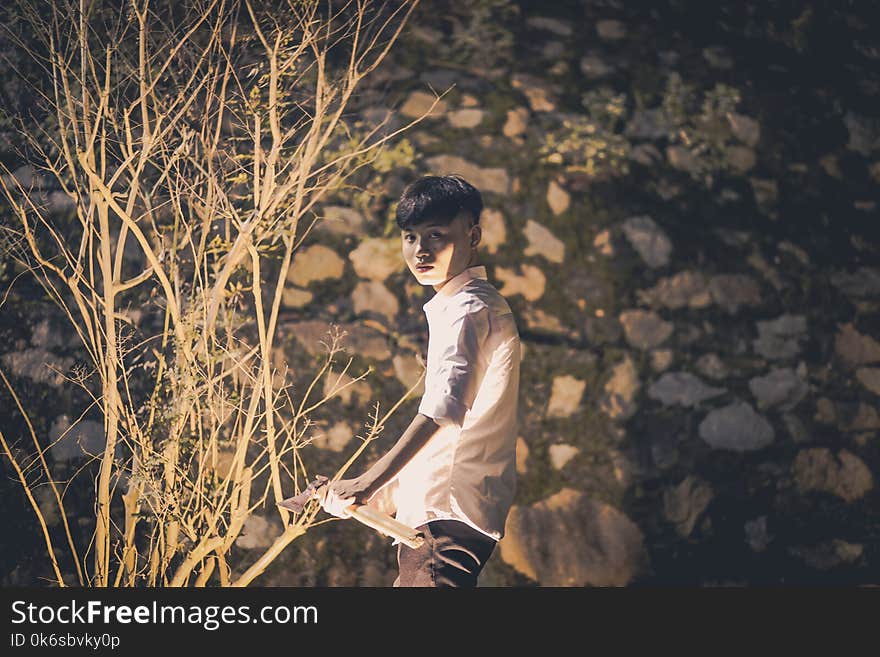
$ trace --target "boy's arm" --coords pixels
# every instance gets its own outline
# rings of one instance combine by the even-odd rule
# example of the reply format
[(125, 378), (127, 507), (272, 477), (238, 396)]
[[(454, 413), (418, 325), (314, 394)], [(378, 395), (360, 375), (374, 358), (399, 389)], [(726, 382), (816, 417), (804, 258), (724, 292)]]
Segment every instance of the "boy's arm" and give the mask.
[(345, 479), (330, 483), (326, 488), (322, 503), (323, 508), (328, 512), (339, 517), (345, 517), (344, 508), (352, 503), (364, 504), (381, 488), (395, 477), (403, 468), (436, 433), (441, 427), (435, 420), (425, 415), (418, 413), (393, 447), (361, 476), (351, 479)]

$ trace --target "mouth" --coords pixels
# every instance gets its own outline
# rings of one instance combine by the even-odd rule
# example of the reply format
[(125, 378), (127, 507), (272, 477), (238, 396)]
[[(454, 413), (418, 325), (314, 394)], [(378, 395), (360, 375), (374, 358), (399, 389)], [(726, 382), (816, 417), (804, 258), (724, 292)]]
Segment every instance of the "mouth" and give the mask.
[(416, 271), (423, 273), (428, 271), (433, 268), (433, 265), (417, 265), (416, 267)]

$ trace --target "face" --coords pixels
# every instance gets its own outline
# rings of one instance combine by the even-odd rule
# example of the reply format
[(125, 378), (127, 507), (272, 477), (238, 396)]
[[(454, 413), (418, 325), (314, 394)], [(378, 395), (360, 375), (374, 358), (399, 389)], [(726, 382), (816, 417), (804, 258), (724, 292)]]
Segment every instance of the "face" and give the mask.
[(479, 225), (470, 226), (470, 220), (467, 214), (459, 214), (450, 224), (444, 225), (430, 221), (416, 225), (401, 231), (402, 249), (403, 255), (409, 269), (420, 284), (433, 286), (436, 292), (448, 281), (472, 265), (481, 236), (481, 229)]

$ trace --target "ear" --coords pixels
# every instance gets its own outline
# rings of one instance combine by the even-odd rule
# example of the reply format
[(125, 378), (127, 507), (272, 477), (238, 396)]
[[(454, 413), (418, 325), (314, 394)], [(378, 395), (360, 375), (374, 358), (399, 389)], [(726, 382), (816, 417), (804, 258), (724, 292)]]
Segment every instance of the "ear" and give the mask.
[(481, 232), (481, 227), (478, 223), (477, 225), (473, 226), (471, 230), (472, 230), (471, 244), (472, 247), (476, 247), (480, 243), (482, 231)]

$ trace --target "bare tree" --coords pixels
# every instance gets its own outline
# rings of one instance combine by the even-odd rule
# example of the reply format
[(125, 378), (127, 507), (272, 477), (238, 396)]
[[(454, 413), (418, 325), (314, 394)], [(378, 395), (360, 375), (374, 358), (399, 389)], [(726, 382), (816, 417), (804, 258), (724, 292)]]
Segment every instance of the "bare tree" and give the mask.
[[(248, 585), (292, 541), (314, 524), (317, 508), (311, 507), (292, 523), (285, 510), (277, 509), (283, 532), (254, 565), (236, 577), (226, 557), (255, 508), (300, 490), (309, 477), (298, 450), (308, 441), (309, 415), (345, 385), (352, 385), (370, 372), (340, 384), (352, 361), (335, 374), (333, 368), (343, 335), (328, 335), (326, 361), (298, 398), (273, 357), (285, 278), (299, 246), (315, 224), (315, 207), (399, 132), (376, 127), (354, 131), (345, 119), (356, 87), (387, 56), (416, 4), (287, 0), (283, 8), (256, 0), (190, 0), (186, 2), (63, 0), (49, 4), (20, 0), (14, 8), (35, 41), (9, 28), (6, 33), (44, 73), (32, 88), (49, 121), (20, 120), (26, 156), (54, 178), (75, 209), (73, 222), (61, 223), (7, 167), (0, 183), (26, 247), (20, 256), (65, 313), (88, 354), (93, 371), (76, 379), (91, 395), (103, 418), (107, 442), (96, 460), (94, 531), (89, 546), (79, 545), (64, 513), (63, 494), (44, 455), (49, 445), (30, 427), (35, 453), (63, 516), (66, 549), (75, 564), (78, 585)], [(59, 564), (59, 547), (49, 532), (16, 451), (0, 433), (3, 446), (40, 521), (58, 585), (66, 585)], [(380, 417), (378, 405), (361, 444), (337, 476), (358, 456), (406, 396)], [(329, 395), (316, 395), (318, 381), (336, 376)], [(144, 319), (158, 314), (158, 330)]]

